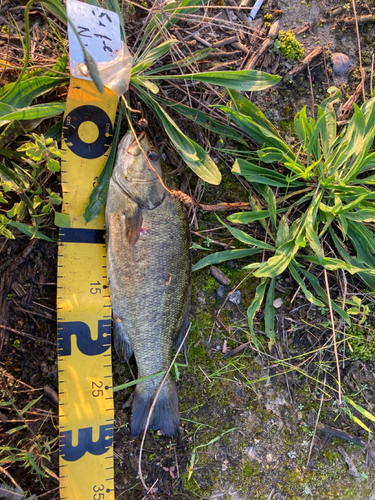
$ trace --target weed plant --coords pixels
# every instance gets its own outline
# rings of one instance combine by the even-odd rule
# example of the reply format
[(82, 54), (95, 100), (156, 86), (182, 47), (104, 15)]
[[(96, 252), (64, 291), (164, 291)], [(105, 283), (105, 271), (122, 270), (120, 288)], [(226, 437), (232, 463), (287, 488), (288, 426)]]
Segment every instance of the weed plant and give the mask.
[[(366, 102), (360, 108), (354, 104), (354, 113), (349, 123), (338, 132), (334, 105), (341, 100), (341, 91), (331, 86), (328, 97), (317, 109), (317, 120), (308, 117), (305, 106), (294, 118), (294, 128), (300, 142), (296, 150), (289, 146), (260, 110), (243, 96), (230, 90), (231, 106), (220, 106), (230, 119), (262, 147), (254, 154), (249, 154), (250, 161), (238, 158), (231, 171), (236, 175), (245, 177), (254, 190), (250, 197), (252, 211), (233, 214), (227, 218), (230, 223), (245, 225), (259, 220), (266, 232), (265, 241), (257, 240), (241, 229), (225, 224), (232, 235), (239, 241), (249, 247), (249, 253), (259, 253), (265, 251), (267, 257), (264, 262), (256, 262), (244, 267), (253, 271), (253, 275), (261, 279), (254, 298), (247, 312), (250, 330), (255, 342), (253, 319), (261, 304), (265, 301), (265, 332), (272, 346), (274, 339), (274, 309), (275, 279), (287, 269), (309, 301), (318, 307), (324, 307), (330, 302), (327, 293), (311, 270), (313, 266), (331, 271), (342, 271), (358, 275), (371, 289), (375, 288), (374, 254), (375, 248), (375, 236), (372, 225), (375, 220), (374, 194), (372, 188), (375, 178), (372, 172), (375, 165), (375, 153), (370, 152), (375, 134), (375, 96)], [(193, 267), (197, 270), (207, 265), (244, 256), (238, 253), (245, 250), (231, 250), (206, 256)], [(338, 304), (332, 301), (332, 308), (349, 325), (351, 316)], [(358, 308), (351, 308), (350, 314), (361, 314)], [(314, 294), (309, 291), (308, 284), (314, 289)], [(326, 241), (329, 235), (333, 247)]]

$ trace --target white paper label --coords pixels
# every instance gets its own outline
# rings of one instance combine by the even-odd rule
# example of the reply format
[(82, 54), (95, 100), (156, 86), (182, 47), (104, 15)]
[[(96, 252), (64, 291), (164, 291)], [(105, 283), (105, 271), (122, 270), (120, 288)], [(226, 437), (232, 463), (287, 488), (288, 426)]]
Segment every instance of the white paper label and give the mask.
[[(74, 0), (67, 0), (67, 13), (69, 21), (73, 23), (88, 53), (92, 56), (96, 63), (111, 61), (118, 55), (121, 49), (121, 39), (119, 18), (116, 13), (88, 4)], [(84, 55), (78, 40), (74, 32), (68, 22), (68, 31), (71, 72), (73, 73), (75, 66), (84, 64)], [(91, 80), (88, 75), (80, 78)]]

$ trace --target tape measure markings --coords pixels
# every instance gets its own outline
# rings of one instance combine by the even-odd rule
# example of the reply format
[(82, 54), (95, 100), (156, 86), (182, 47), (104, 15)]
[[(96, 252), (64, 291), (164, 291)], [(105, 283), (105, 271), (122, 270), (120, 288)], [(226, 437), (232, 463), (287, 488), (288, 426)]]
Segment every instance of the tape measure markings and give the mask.
[[(63, 133), (63, 147), (65, 151), (62, 175), (64, 212), (70, 214), (71, 228), (60, 229), (58, 276), (58, 345), (60, 416), (60, 446), (61, 500), (114, 500), (114, 476), (108, 472), (113, 470), (113, 418), (114, 412), (110, 338), (111, 328), (110, 300), (105, 261), (104, 214), (88, 225), (84, 222), (83, 213), (94, 183), (104, 165), (109, 149), (99, 158), (84, 158), (77, 155), (65, 142), (67, 129)], [(93, 99), (97, 92), (92, 82), (85, 81), (79, 88), (73, 83), (69, 90), (66, 115), (71, 114), (73, 109), (89, 101), (101, 106), (110, 119), (113, 130), (118, 99), (107, 90), (104, 96), (99, 95)], [(85, 116), (95, 123), (99, 114), (95, 112), (92, 116)]]

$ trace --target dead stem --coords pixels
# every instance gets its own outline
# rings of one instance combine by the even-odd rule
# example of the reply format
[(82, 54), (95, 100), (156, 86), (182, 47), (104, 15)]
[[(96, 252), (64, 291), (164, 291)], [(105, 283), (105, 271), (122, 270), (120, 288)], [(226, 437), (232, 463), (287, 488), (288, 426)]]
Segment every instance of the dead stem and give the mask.
[(355, 20), (358, 45), (358, 53), (360, 70), (361, 74), (362, 84), (363, 100), (365, 101), (366, 100), (365, 96), (364, 79), (364, 74), (362, 65), (361, 48), (359, 32), (358, 24), (358, 20), (356, 10), (355, 0), (352, 0), (352, 3)]
[(186, 333), (167, 371), (163, 378), (149, 411), (148, 417), (145, 425), (145, 429), (142, 438), (139, 454), (138, 467), (138, 471), (139, 477), (143, 487), (144, 487), (145, 491), (149, 491), (143, 477), (142, 468), (142, 456), (144, 444), (145, 439), (148, 428), (149, 423), (159, 395), (164, 384), (179, 354), (185, 343), (185, 341), (190, 331), (191, 323), (190, 323)]
[(310, 86), (311, 93), (312, 107), (312, 114), (314, 121), (315, 119), (314, 102), (314, 95), (312, 81), (310, 67), (309, 63), (307, 63), (307, 67), (308, 71)]
[[(307, 460), (306, 467), (310, 466), (309, 465), (310, 460), (315, 438), (316, 433), (319, 421), (321, 411), (323, 402), (324, 400), (324, 388), (323, 391), (322, 390), (321, 395), (318, 413), (316, 419), (313, 435), (311, 441), (308, 458)], [(323, 384), (323, 388), (326, 384), (326, 372), (325, 372)]]
[(337, 345), (336, 333), (332, 305), (330, 294), (330, 290), (328, 281), (328, 277), (326, 269), (324, 267), (324, 275), (329, 308), (330, 316), (332, 327), (332, 333), (334, 348), (337, 372), (338, 382), (338, 391), (339, 401), (340, 407), (342, 403), (341, 386), (341, 377)]

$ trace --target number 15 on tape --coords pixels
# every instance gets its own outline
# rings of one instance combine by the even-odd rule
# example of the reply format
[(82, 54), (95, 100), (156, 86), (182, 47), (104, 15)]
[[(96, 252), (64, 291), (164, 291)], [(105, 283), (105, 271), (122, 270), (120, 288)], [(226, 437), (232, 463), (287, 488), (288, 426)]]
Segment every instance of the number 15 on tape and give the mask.
[[(101, 95), (91, 80), (71, 77), (64, 119), (62, 148), (65, 152), (62, 163), (63, 212), (70, 215), (71, 227), (60, 230), (58, 265), (58, 362), (59, 384), (60, 450), (60, 500), (114, 500), (113, 451), (113, 424), (114, 418), (111, 355), (111, 312), (105, 264), (104, 214), (88, 224), (84, 221), (83, 214), (94, 184), (104, 165), (110, 150), (118, 99), (114, 93), (106, 87)], [(104, 62), (116, 54), (121, 47), (119, 20), (115, 13), (73, 0), (67, 0), (68, 17), (75, 25), (87, 50), (96, 62)], [(76, 37), (69, 31), (71, 66), (82, 64), (83, 58)]]

